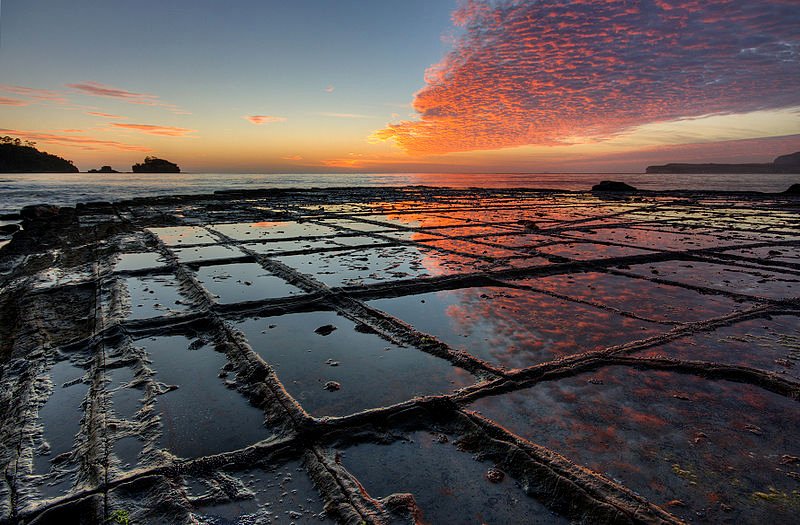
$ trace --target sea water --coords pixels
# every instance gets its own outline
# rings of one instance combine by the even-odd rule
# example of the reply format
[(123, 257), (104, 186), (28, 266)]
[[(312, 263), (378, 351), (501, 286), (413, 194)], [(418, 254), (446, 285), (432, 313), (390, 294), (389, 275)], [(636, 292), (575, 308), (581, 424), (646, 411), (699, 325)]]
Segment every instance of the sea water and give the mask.
[(177, 194), (200, 194), (223, 190), (235, 190), (269, 188), (322, 188), (363, 186), (376, 187), (419, 185), (442, 187), (523, 188), (574, 190), (587, 190), (602, 180), (620, 180), (641, 189), (656, 190), (707, 190), (779, 192), (800, 181), (800, 175), (792, 174), (611, 174), (607, 173), (527, 174), (495, 174), (491, 173), (443, 174), (424, 173), (378, 174), (371, 173), (359, 174), (234, 174), (212, 173), (152, 174), (131, 173), (105, 174), (76, 173), (63, 174), (46, 173), (42, 174), (0, 174), (0, 214), (14, 212), (27, 205), (45, 203), (73, 207), (77, 202), (114, 201), (138, 197)]

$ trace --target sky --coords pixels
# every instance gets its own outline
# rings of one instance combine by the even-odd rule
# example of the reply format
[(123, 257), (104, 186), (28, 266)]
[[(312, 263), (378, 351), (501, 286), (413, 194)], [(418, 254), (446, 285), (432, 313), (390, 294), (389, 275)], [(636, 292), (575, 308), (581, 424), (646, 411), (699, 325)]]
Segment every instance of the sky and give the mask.
[(174, 160), (184, 171), (272, 173), (371, 172), (641, 172), (647, 165), (668, 162), (764, 162), (800, 147), (800, 0), (448, 0), (360, 1), (184, 0), (127, 2), (103, 0), (2, 0), (0, 7), (0, 134), (35, 141), (40, 149), (71, 159), (82, 170), (108, 165), (124, 172), (148, 155)]

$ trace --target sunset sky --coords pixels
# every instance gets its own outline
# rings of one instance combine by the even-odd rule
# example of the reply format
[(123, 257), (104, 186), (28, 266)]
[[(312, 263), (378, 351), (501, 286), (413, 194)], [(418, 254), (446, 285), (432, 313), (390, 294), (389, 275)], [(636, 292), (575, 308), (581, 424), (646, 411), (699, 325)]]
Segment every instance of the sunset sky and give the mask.
[(741, 0), (470, 0), (339, 1), (189, 0), (119, 2), (104, 0), (4, 0), (0, 8), (0, 134), (36, 141), (39, 148), (75, 161), (82, 170), (109, 164), (122, 171), (148, 154), (167, 158), (194, 172), (416, 172), (642, 171), (646, 165), (671, 161), (710, 162), (768, 161), (779, 154), (800, 151), (800, 0), (745, 1)]

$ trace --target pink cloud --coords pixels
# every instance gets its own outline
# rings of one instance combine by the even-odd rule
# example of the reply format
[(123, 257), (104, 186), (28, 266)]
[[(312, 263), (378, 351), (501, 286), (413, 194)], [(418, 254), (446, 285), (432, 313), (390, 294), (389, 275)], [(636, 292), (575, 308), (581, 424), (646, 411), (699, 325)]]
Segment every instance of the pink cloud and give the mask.
[(17, 106), (25, 106), (29, 104), (28, 102), (23, 100), (3, 97), (0, 97), (0, 105)]
[(26, 97), (37, 101), (50, 102), (58, 104), (63, 104), (67, 102), (67, 99), (61, 94), (55, 91), (43, 89), (39, 89), (22, 86), (4, 84), (0, 84), (0, 91)]
[(152, 151), (150, 148), (113, 141), (97, 139), (91, 137), (68, 135), (60, 135), (56, 133), (48, 132), (29, 131), (9, 129), (0, 129), (0, 133), (6, 134), (41, 143), (54, 144), (86, 150), (115, 149), (127, 151), (148, 152)]
[(415, 95), (413, 105), (419, 119), (393, 123), (375, 133), (376, 138), (393, 140), (411, 154), (431, 154), (532, 145), (558, 145), (577, 140), (604, 140), (630, 128), (649, 123), (713, 114), (730, 114), (800, 105), (800, 91), (796, 87), (800, 72), (800, 14), (796, 1), (776, 0), (753, 2), (742, 0), (659, 0), (653, 3), (622, 0), (539, 1), (497, 0), (468, 0), (453, 15), (454, 22), (462, 28), (451, 52), (425, 72), (426, 86)]
[(335, 87), (333, 85), (329, 85), (324, 88), (324, 91), (328, 93), (332, 93), (335, 91)]
[(189, 114), (175, 105), (161, 101), (157, 95), (145, 93), (139, 93), (118, 88), (92, 81), (86, 81), (82, 83), (67, 84), (67, 86), (80, 93), (85, 95), (116, 99), (133, 104), (164, 108), (176, 114)]
[(178, 127), (141, 124), (112, 123), (111, 126), (118, 128), (128, 129), (147, 134), (162, 136), (178, 137), (182, 137), (195, 132), (196, 130)]
[(112, 119), (126, 119), (127, 117), (102, 112), (98, 112), (92, 111), (91, 112), (87, 112), (88, 115)]
[(87, 95), (120, 99), (133, 103), (156, 104), (159, 97), (155, 95), (139, 93), (129, 91), (116, 88), (96, 82), (89, 81), (75, 84), (67, 84), (68, 87)]
[(245, 119), (248, 120), (254, 124), (259, 125), (267, 123), (274, 123), (285, 122), (288, 118), (283, 117), (264, 115), (254, 115), (250, 116), (244, 116)]

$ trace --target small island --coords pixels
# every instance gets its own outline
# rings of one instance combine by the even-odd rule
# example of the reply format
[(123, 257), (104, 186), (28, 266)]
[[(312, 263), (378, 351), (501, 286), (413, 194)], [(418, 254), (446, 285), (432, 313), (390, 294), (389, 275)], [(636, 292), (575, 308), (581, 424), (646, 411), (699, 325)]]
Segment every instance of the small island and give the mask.
[(108, 165), (104, 165), (99, 169), (91, 169), (86, 173), (119, 173), (118, 171), (113, 169), (112, 167)]
[(663, 165), (649, 166), (645, 169), (647, 174), (785, 174), (800, 173), (800, 151), (791, 154), (779, 156), (771, 163), (718, 164), (714, 163), (695, 164), (687, 163), (671, 163)]
[(8, 136), (2, 136), (0, 140), (0, 173), (78, 173), (78, 169), (71, 161), (36, 149), (34, 142), (26, 141)]
[(180, 169), (178, 165), (166, 160), (149, 156), (144, 159), (143, 163), (137, 163), (132, 166), (132, 171), (135, 173), (180, 173)]

